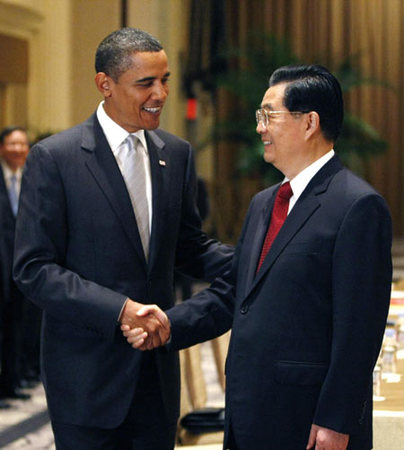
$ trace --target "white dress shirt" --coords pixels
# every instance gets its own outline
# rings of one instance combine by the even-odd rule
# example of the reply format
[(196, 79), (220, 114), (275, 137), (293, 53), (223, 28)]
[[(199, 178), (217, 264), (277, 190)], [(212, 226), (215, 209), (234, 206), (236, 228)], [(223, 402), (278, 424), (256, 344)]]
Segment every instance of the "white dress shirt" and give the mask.
[(290, 181), (286, 176), (282, 183), (289, 181), (293, 192), (293, 196), (289, 199), (289, 204), (288, 215), (296, 203), (298, 199), (305, 189), (311, 180), (324, 165), (335, 155), (335, 151), (332, 148), (331, 150), (304, 169)]
[[(129, 134), (129, 133), (108, 116), (103, 107), (105, 101), (102, 101), (99, 105), (96, 112), (98, 120), (109, 144), (113, 154), (122, 173), (122, 162), (119, 156), (120, 150), (122, 145), (127, 145), (125, 141)], [(149, 231), (151, 234), (152, 216), (152, 188), (150, 163), (148, 151), (144, 130), (140, 130), (135, 133), (131, 133), (136, 136), (142, 144), (143, 150), (142, 154), (146, 177), (146, 194), (149, 212)]]
[(11, 183), (11, 179), (12, 175), (16, 175), (16, 183), (17, 197), (19, 197), (21, 186), (21, 184), (23, 169), (22, 167), (17, 169), (16, 172), (13, 172), (3, 159), (2, 161), (1, 159), (1, 164), (3, 172), (5, 183), (8, 191)]

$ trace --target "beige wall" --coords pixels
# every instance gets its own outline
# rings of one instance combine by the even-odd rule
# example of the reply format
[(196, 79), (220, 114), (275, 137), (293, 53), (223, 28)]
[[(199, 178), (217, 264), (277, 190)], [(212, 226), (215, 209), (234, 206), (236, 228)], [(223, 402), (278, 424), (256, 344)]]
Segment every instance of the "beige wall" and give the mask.
[[(70, 121), (70, 102), (69, 91), (66, 87), (70, 77), (69, 70), (70, 62), (68, 49), (70, 44), (69, 39), (70, 7), (68, 0), (0, 0), (0, 33), (17, 37), (28, 41), (28, 81), (23, 84), (16, 85), (9, 79), (5, 86), (5, 124), (16, 123), (27, 126), (33, 136), (42, 131), (65, 127)], [(58, 59), (60, 54), (65, 56)]]
[(70, 50), (71, 46), (70, 35), (71, 8), (69, 0), (43, 0), (44, 7), (41, 25), (32, 37), (30, 51), (30, 66), (28, 116), (30, 129), (36, 133), (60, 130), (70, 125), (71, 121), (71, 102), (70, 89), (71, 69)]
[(0, 72), (0, 81), (2, 89), (1, 96), (0, 119), (0, 127), (4, 126), (8, 123), (16, 123), (25, 127), (27, 123), (27, 113), (26, 108), (27, 98), (28, 64), (28, 40), (6, 35), (0, 34), (0, 53), (1, 57)]
[[(16, 124), (24, 126), (28, 126), (28, 115), (27, 111), (28, 95), (28, 79), (30, 71), (29, 62), (27, 58), (31, 39), (41, 22), (41, 14), (40, 9), (42, 5), (42, 0), (38, 0), (37, 5), (37, 9), (32, 9), (32, 5), (33, 1), (24, 1), (20, 0), (15, 2), (10, 1), (0, 1), (0, 33), (6, 48), (2, 47), (0, 51), (0, 57), (2, 65), (1, 78), (1, 100), (0, 123), (1, 126), (12, 124)], [(21, 61), (21, 58), (26, 58), (25, 62)]]
[[(17, 37), (27, 41), (29, 52), (28, 80), (25, 84), (9, 82), (1, 90), (6, 106), (0, 117), (4, 125), (18, 123), (27, 126), (35, 136), (40, 133), (58, 131), (79, 123), (93, 112), (101, 99), (94, 83), (94, 56), (97, 45), (107, 34), (120, 27), (121, 17), (121, 0), (0, 0), (0, 34)], [(188, 0), (129, 0), (128, 5), (128, 25), (145, 29), (160, 39), (168, 54), (172, 76), (169, 99), (162, 120), (162, 126), (172, 132), (183, 135), (184, 101), (181, 95), (181, 57), (187, 41), (187, 11)]]
[(95, 70), (94, 66), (95, 52), (98, 45), (105, 36), (120, 27), (120, 0), (72, 0), (71, 41), (71, 77), (70, 82), (71, 110), (71, 123), (76, 124), (86, 119), (95, 109), (102, 98), (94, 83)]

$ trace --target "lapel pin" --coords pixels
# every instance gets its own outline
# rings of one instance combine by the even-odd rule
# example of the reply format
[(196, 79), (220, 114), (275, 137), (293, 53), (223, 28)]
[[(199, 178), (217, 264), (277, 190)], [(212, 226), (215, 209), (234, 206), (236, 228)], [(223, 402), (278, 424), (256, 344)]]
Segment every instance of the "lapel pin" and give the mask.
[(163, 160), (159, 160), (159, 164), (162, 166), (166, 166), (166, 162)]

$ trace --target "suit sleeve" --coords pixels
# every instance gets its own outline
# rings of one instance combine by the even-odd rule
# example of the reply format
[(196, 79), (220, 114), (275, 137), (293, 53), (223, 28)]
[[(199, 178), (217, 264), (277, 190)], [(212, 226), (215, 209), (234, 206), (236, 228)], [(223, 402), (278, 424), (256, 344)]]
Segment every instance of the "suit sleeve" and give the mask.
[(231, 270), (215, 280), (210, 287), (197, 294), (190, 299), (166, 311), (171, 324), (171, 343), (167, 346), (169, 350), (177, 350), (189, 347), (198, 343), (212, 339), (221, 335), (231, 328), (233, 318), (234, 302), (234, 292), (232, 271)]
[(223, 244), (213, 239), (208, 239), (205, 233), (201, 231), (202, 224), (197, 205), (197, 180), (192, 148), (189, 146), (184, 186), (183, 187), (181, 218), (181, 224), (179, 232), (179, 237), (176, 254), (176, 269), (191, 277), (208, 281), (213, 281), (214, 279), (230, 269), (234, 249), (232, 246)]
[(167, 347), (171, 350), (176, 350), (188, 347), (217, 337), (224, 333), (232, 327), (235, 305), (236, 303), (237, 281), (240, 263), (240, 254), (243, 246), (244, 238), (249, 222), (254, 203), (254, 198), (250, 206), (244, 222), (243, 227), (232, 261), (230, 268), (221, 276), (216, 278), (209, 288), (202, 291), (195, 295), (189, 300), (166, 311), (171, 324), (172, 337), (171, 344)]
[(372, 380), (372, 372), (379, 353), (389, 307), (392, 271), (391, 252), (392, 230), (390, 215), (384, 200), (376, 194), (363, 196), (354, 202), (344, 218), (337, 237), (333, 256), (332, 283), (333, 318), (331, 358), (328, 372), (321, 391), (314, 420), (315, 424), (341, 432), (351, 434), (361, 425), (366, 408), (372, 408), (366, 399), (371, 398)]
[(127, 297), (83, 278), (67, 268), (66, 253), (68, 242), (68, 200), (65, 196), (63, 182), (56, 163), (47, 148), (38, 145), (33, 147), (27, 159), (20, 197), (20, 205), (16, 228), (14, 268), (14, 279), (23, 293), (47, 313), (79, 327), (83, 327), (112, 339), (115, 332), (120, 310)]

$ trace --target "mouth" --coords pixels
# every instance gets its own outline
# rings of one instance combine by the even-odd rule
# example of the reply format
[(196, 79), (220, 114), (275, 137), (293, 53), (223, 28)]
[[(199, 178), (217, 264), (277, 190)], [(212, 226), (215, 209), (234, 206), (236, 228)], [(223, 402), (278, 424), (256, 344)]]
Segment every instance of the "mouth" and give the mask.
[(160, 107), (143, 107), (142, 109), (147, 112), (150, 113), (155, 114), (159, 114), (161, 112), (162, 108), (162, 106), (158, 106)]

